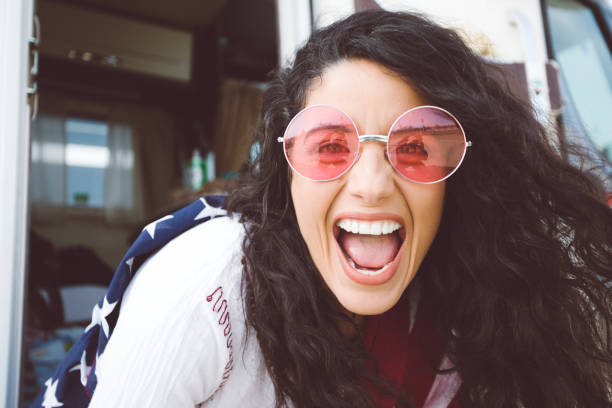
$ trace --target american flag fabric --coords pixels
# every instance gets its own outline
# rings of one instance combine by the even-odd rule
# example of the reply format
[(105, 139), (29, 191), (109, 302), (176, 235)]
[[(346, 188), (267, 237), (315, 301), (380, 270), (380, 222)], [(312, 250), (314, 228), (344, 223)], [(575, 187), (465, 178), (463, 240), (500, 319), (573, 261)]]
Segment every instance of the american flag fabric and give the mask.
[(97, 360), (103, 353), (116, 324), (123, 295), (137, 268), (152, 254), (178, 235), (196, 225), (227, 213), (225, 209), (227, 201), (225, 196), (206, 196), (170, 215), (165, 216), (151, 223), (144, 228), (122, 260), (116, 270), (105, 297), (94, 306), (91, 321), (80, 338), (69, 351), (51, 378), (46, 381), (44, 386), (30, 408), (49, 408), (60, 407), (79, 408), (88, 406), (97, 384)]

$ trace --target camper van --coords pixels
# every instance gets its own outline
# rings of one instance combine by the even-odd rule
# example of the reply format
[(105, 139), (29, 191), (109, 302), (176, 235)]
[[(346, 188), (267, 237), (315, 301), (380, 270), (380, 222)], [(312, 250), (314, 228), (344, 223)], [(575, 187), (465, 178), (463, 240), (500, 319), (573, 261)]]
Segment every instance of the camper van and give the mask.
[(291, 60), (293, 52), (315, 30), (352, 13), (374, 8), (417, 11), (459, 31), (480, 55), (498, 63), (514, 93), (530, 102), (557, 138), (560, 151), (571, 159), (567, 144), (578, 143), (590, 152), (591, 163), (575, 163), (595, 169), (612, 193), (612, 0), (191, 0), (133, 2), (117, 0), (0, 0), (0, 242), (0, 407), (27, 406), (92, 317), (92, 306), (103, 297), (115, 267), (134, 239), (148, 223), (208, 193), (222, 193), (228, 180), (235, 178), (243, 159), (258, 152), (250, 143), (269, 73)]

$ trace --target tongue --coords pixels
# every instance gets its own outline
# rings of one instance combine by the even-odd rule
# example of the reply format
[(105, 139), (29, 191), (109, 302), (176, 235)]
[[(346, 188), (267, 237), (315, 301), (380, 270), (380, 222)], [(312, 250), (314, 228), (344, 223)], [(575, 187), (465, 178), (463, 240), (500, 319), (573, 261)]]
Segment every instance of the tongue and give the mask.
[(343, 232), (340, 238), (341, 244), (346, 252), (358, 267), (374, 269), (380, 269), (394, 259), (399, 247), (399, 243), (396, 234), (376, 235), (364, 235), (347, 232)]

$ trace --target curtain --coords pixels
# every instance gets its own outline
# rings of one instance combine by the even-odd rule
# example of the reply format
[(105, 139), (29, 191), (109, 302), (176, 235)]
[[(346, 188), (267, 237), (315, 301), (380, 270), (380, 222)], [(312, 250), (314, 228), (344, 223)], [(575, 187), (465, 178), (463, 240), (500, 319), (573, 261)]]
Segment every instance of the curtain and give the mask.
[(256, 83), (227, 79), (222, 82), (220, 90), (220, 102), (214, 142), (214, 148), (216, 159), (216, 175), (221, 176), (228, 172), (237, 172), (244, 160), (248, 158), (254, 133), (258, 124), (264, 90), (262, 85)]
[(104, 197), (104, 209), (107, 220), (111, 222), (121, 218), (121, 214), (127, 212), (133, 212), (134, 208), (134, 189), (136, 176), (134, 173), (134, 161), (135, 156), (133, 146), (133, 137), (131, 127), (125, 124), (111, 123), (109, 127), (108, 141), (109, 155), (109, 161), (105, 171), (103, 197)]
[(100, 210), (108, 223), (120, 222), (139, 223), (157, 213), (170, 202), (170, 192), (173, 187), (180, 184), (175, 143), (176, 127), (171, 115), (159, 108), (126, 103), (105, 102), (59, 94), (41, 94), (40, 114), (31, 126), (32, 154), (30, 185), (30, 199), (33, 218), (43, 221), (62, 221), (68, 208), (66, 189), (66, 120), (71, 117), (86, 118), (106, 123), (108, 127), (107, 141), (108, 159), (104, 172), (103, 206)]
[(134, 136), (135, 177), (140, 181), (134, 184), (135, 204), (145, 219), (158, 215), (172, 204), (172, 190), (182, 184), (177, 151), (177, 127), (174, 119), (162, 109), (142, 106), (128, 105), (121, 107), (120, 116), (123, 122), (128, 122), (132, 128)]
[(30, 181), (30, 200), (32, 204), (32, 211), (41, 217), (53, 217), (59, 214), (59, 209), (64, 205), (65, 185), (65, 169), (64, 160), (65, 154), (64, 117), (57, 115), (50, 115), (40, 113), (31, 126), (31, 156)]

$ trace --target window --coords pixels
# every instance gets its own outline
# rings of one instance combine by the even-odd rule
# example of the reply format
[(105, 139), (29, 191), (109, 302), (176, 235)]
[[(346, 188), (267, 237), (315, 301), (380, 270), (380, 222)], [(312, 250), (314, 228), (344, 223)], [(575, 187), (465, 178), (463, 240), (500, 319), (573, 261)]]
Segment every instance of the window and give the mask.
[(99, 208), (104, 207), (104, 184), (105, 172), (109, 164), (109, 158), (108, 137), (109, 127), (107, 123), (82, 119), (68, 118), (65, 123), (66, 144), (65, 149), (66, 181), (66, 190), (65, 203), (69, 206), (81, 206)]
[(133, 211), (134, 156), (131, 126), (94, 119), (46, 114), (42, 114), (32, 124), (32, 162), (30, 182), (30, 197), (34, 208), (52, 209), (63, 208), (93, 211), (110, 210)]
[(612, 116), (609, 111), (612, 104), (612, 57), (592, 10), (577, 0), (547, 0), (547, 6), (552, 46), (555, 58), (560, 66), (560, 70), (566, 85), (570, 102), (574, 105), (579, 119), (585, 131), (596, 148), (612, 161)]

